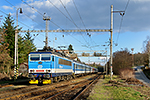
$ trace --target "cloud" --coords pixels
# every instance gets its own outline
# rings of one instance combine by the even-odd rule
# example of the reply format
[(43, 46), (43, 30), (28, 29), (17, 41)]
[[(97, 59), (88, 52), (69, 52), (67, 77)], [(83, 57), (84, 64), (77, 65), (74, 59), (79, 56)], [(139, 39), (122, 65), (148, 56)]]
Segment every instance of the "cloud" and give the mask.
[(8, 10), (13, 10), (13, 7), (7, 6), (2, 6), (3, 9)]
[(37, 17), (34, 15), (29, 16), (33, 19)]
[[(118, 11), (120, 10), (124, 10), (128, 1), (128, 0), (102, 0), (74, 0), (75, 3), (81, 16), (81, 18), (79, 15), (72, 1), (73, 0), (61, 0), (65, 6), (67, 10), (67, 11), (64, 8), (59, 0), (50, 0), (53, 4), (58, 8), (55, 8), (49, 1), (49, 0), (39, 0), (34, 1), (32, 0), (28, 0), (28, 4), (37, 10), (35, 10), (23, 3), (21, 5), (23, 8), (24, 13), (25, 13), (30, 16), (32, 16), (33, 19), (39, 23), (41, 23), (39, 25), (35, 24), (34, 28), (45, 29), (45, 23), (43, 20), (43, 16), (45, 12), (47, 14), (46, 15), (51, 17), (51, 22), (49, 22), (49, 29), (76, 29), (83, 29), (86, 27), (88, 29), (110, 29), (110, 6), (112, 5), (114, 6), (114, 10)], [(128, 31), (133, 32), (146, 31), (150, 31), (150, 19), (149, 21), (150, 15), (149, 11), (150, 7), (150, 1), (148, 0), (130, 0), (129, 4), (123, 17), (122, 25), (121, 28), (121, 32), (126, 32)], [(114, 25), (114, 32), (118, 32), (120, 26), (122, 15), (121, 17), (119, 13), (114, 13), (114, 21), (113, 19)], [(7, 6), (6, 5), (5, 9), (12, 9), (11, 7)], [(84, 28), (83, 22), (86, 26)], [(39, 15), (38, 11), (39, 12), (41, 13)], [(32, 19), (28, 19), (26, 20), (30, 20)], [(33, 24), (34, 26), (34, 22), (32, 22)], [(69, 14), (67, 13), (68, 10)], [(54, 22), (55, 24), (51, 23)]]

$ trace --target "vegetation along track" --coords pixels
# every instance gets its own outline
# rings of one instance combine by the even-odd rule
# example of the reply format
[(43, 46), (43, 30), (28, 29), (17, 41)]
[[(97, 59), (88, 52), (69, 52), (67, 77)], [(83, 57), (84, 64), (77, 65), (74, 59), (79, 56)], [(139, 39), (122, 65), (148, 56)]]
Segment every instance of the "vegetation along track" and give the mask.
[(17, 89), (15, 89), (3, 91), (0, 92), (0, 100), (19, 100), (24, 99), (31, 100), (35, 100), (40, 99), (38, 100), (45, 99), (43, 100), (47, 99), (50, 100), (55, 98), (60, 99), (65, 99), (65, 100), (70, 98), (71, 99), (75, 97), (75, 95), (78, 95), (80, 91), (88, 85), (97, 77), (99, 76), (96, 75), (90, 75), (86, 76), (79, 78), (68, 81), (65, 81), (61, 82), (48, 85), (39, 86), (33, 85), (28, 86), (23, 88)]

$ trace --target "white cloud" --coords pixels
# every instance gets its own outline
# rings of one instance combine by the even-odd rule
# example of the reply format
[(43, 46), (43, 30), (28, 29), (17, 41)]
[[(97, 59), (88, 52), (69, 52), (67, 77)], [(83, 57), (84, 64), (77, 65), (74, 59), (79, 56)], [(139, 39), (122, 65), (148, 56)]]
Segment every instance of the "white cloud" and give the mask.
[(26, 11), (26, 12), (34, 14), (36, 11), (28, 7), (28, 8), (23, 9)]
[[(57, 7), (61, 7), (62, 5), (60, 1), (58, 0), (50, 0), (53, 4), (57, 6)], [(72, 1), (70, 0), (61, 0), (62, 2), (65, 6)], [(49, 1), (49, 0), (48, 0), (48, 1)], [(49, 3), (50, 3), (50, 2), (49, 2)]]
[(31, 15), (30, 18), (34, 19), (36, 16), (35, 15)]
[[(30, 5), (36, 8), (47, 8), (47, 9), (54, 6), (51, 4), (51, 1), (54, 5), (59, 8), (59, 7), (62, 7), (62, 5), (61, 2), (59, 0), (38, 0), (38, 1), (29, 0), (27, 1), (29, 5)], [(65, 6), (72, 1), (71, 0), (62, 0), (63, 3)], [(48, 7), (48, 8), (47, 7)]]
[(1, 6), (6, 10), (13, 10), (13, 7), (7, 6)]
[(34, 7), (39, 8), (46, 7), (44, 5), (45, 1), (36, 1), (30, 4), (31, 5)]

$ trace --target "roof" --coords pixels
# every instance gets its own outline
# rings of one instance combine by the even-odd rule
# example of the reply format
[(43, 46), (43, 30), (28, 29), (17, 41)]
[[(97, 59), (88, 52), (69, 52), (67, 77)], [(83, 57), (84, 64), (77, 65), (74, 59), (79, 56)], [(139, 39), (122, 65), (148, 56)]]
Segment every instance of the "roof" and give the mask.
[(28, 54), (52, 54), (52, 52), (31, 52)]

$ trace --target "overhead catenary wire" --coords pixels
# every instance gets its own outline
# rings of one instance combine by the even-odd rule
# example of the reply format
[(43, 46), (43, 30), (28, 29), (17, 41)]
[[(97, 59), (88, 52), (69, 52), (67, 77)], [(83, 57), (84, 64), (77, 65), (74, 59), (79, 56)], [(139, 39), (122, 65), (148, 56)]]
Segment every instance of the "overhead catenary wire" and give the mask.
[[(31, 8), (38, 13), (43, 17), (43, 14), (32, 6), (28, 4), (28, 3), (23, 0), (21, 0), (21, 1)], [(62, 29), (64, 28), (62, 28), (58, 25), (52, 21), (51, 20), (49, 21), (53, 23), (51, 24), (53, 24), (59, 28)]]
[[(37, 10), (33, 7), (29, 5), (29, 4), (24, 1), (25, 5), (26, 4), (33, 9), (33, 10), (38, 11), (39, 14), (43, 16), (42, 13)], [(50, 21), (61, 29), (63, 30), (65, 29), (63, 29), (58, 25), (52, 21), (50, 19)], [(83, 43), (71, 35), (69, 33), (69, 35), (79, 42), (83, 44)], [(59, 10), (56, 6), (55, 8), (57, 8)], [(54, 4), (53, 6), (55, 6)], [(22, 0), (22, 1), (23, 1), (24, 0)], [(53, 4), (53, 3), (52, 2), (52, 4)]]
[[(30, 18), (27, 14), (24, 13), (22, 13), (33, 21), (40, 25), (41, 27), (41, 25), (34, 20), (35, 19)], [(31, 28), (31, 27), (25, 24), (18, 20), (18, 22), (29, 28)], [(13, 5), (13, 4), (6, 0), (5, 0), (8, 4), (9, 2), (9, 4), (17, 9), (17, 7)], [(32, 39), (34, 39), (40, 34), (38, 34)], [(43, 41), (41, 41), (37, 38), (41, 43)], [(43, 26), (42, 25), (42, 27), (43, 27)]]
[[(35, 22), (41, 26), (40, 24), (29, 16), (27, 15), (28, 14), (22, 13), (33, 21)], [(19, 9), (11, 3), (9, 2), (10, 1), (4, 0), (11, 5), (13, 7), (17, 9)], [(23, 23), (21, 21), (17, 21), (20, 23), (20, 22)], [(25, 26), (26, 26), (26, 25), (25, 24)], [(43, 26), (42, 25), (42, 27), (43, 27)], [(31, 28), (31, 27), (30, 26), (30, 28)]]
[[(37, 10), (38, 14), (39, 12), (41, 16), (42, 15), (43, 17), (42, 12), (41, 14), (39, 11), (34, 8), (34, 7), (30, 6), (32, 9), (35, 9), (36, 12)], [(75, 38), (75, 37), (71, 35), (71, 36), (77, 40), (78, 40), (78, 43), (80, 41), (81, 44), (81, 41)], [(57, 27), (59, 26), (57, 24), (54, 24), (58, 26)], [(28, 2), (27, 4), (29, 5)], [(30, 26), (29, 28), (31, 28)], [(23, 1), (24, 0), (22, 0), (22, 1)], [(29, 17), (29, 16), (28, 15), (28, 17)], [(30, 17), (30, 19), (31, 19), (31, 18)], [(19, 20), (19, 22), (20, 22), (20, 21)], [(61, 29), (62, 29), (63, 28), (61, 28)], [(70, 35), (70, 34), (69, 33), (69, 35)], [(83, 43), (82, 42), (82, 44), (83, 44)], [(59, 28), (60, 28), (60, 27), (59, 27)]]
[(124, 14), (122, 14), (120, 13), (121, 17), (122, 16), (120, 23), (118, 34), (117, 38), (116, 43), (118, 43), (120, 33), (122, 25), (123, 19), (124, 16), (126, 11), (129, 4), (130, 0), (128, 0), (124, 10)]
[(21, 1), (30, 7), (41, 15), (43, 16), (43, 14), (41, 13), (33, 7), (23, 0), (21, 0)]
[[(50, 3), (59, 11), (70, 21), (78, 28), (80, 29), (76, 24), (68, 11), (66, 7), (61, 0), (59, 0), (64, 8), (71, 19), (70, 19), (57, 7), (49, 0)], [(80, 33), (85, 41), (88, 43), (85, 39), (81, 33)]]
[[(38, 11), (38, 13), (42, 16), (43, 16), (42, 13), (37, 10), (33, 7), (31, 6), (26, 2), (22, 0), (23, 2), (33, 9), (33, 10)], [(83, 43), (79, 40), (77, 39), (73, 36), (69, 34), (70, 36), (82, 44), (85, 44)], [(58, 25), (52, 21), (50, 19), (51, 22), (61, 29), (64, 30), (63, 28), (62, 28)], [(56, 6), (55, 8), (57, 8)], [(52, 4), (53, 4), (53, 3), (52, 2)], [(55, 5), (54, 4), (54, 6), (55, 6)], [(59, 10), (59, 9), (58, 8), (58, 10)]]
[[(72, 18), (67, 9), (66, 10), (69, 16), (71, 17), (72, 21), (62, 12), (61, 11), (61, 10), (58, 9), (60, 8), (58, 8), (49, 0), (50, 3), (61, 12), (63, 15), (72, 22), (74, 22), (75, 26), (80, 29), (75, 23)], [(42, 13), (37, 10), (33, 7), (23, 0), (20, 0), (23, 2), (34, 10), (38, 12), (41, 16), (43, 16)], [(51, 22), (61, 29), (64, 30), (62, 28), (55, 23), (51, 21)], [(87, 43), (88, 44), (89, 44), (85, 39), (81, 33), (80, 33), (84, 39)], [(64, 7), (65, 8), (66, 8), (62, 2), (63, 1), (60, 1), (61, 3)], [(78, 12), (79, 12), (79, 11), (78, 10)], [(72, 37), (73, 37), (73, 36), (72, 35)], [(76, 38), (76, 40), (77, 40), (77, 39)], [(79, 40), (78, 39), (78, 41), (79, 41)], [(80, 41), (80, 43), (81, 43), (81, 42)], [(82, 44), (83, 44), (83, 43), (82, 42)]]
[[(43, 14), (39, 11), (33, 7), (23, 0), (21, 1), (31, 8), (41, 15), (43, 18)], [(63, 30), (61, 27), (52, 21), (50, 19), (51, 24), (52, 23), (59, 28)]]
[[(77, 12), (82, 23), (86, 31), (86, 27), (84, 22), (78, 9), (74, 1), (75, 0), (72, 0), (73, 3)], [(92, 40), (91, 36), (89, 36), (92, 43), (94, 42), (96, 44), (94, 41), (95, 40)]]
[[(18, 20), (18, 22), (25, 26), (29, 28), (31, 28), (31, 27), (25, 24)], [(0, 10), (0, 12), (1, 12), (8, 16), (9, 15), (4, 12)], [(14, 20), (15, 20), (15, 19), (14, 18)]]
[[(71, 18), (72, 19), (69, 18), (57, 7), (49, 0), (48, 1), (60, 12), (70, 21), (79, 29), (81, 30), (76, 24), (73, 20), (71, 16), (66, 8), (61, 0), (60, 1), (66, 11)], [(89, 44), (81, 33), (80, 31), (80, 33), (82, 36), (84, 40), (87, 44)]]
[(77, 28), (78, 28), (78, 27), (71, 16), (66, 7), (61, 0), (59, 0), (64, 8), (71, 19), (73, 23), (74, 23)]
[(81, 20), (84, 27), (86, 30), (86, 27), (81, 16), (77, 7), (74, 1), (75, 0), (72, 0), (73, 3), (78, 14), (80, 18), (80, 20)]
[(57, 10), (61, 13), (70, 21), (78, 28), (81, 29), (68, 17), (56, 6), (49, 0), (48, 0)]
[[(33, 9), (33, 10), (38, 11), (39, 14), (43, 16), (42, 13), (41, 13), (33, 7), (31, 6), (27, 3), (26, 2), (27, 5)], [(69, 35), (79, 42), (83, 44), (83, 43), (71, 35), (69, 33)], [(62, 29), (61, 27), (56, 24), (52, 21), (51, 22), (57, 26)], [(24, 1), (24, 3), (25, 3), (25, 2)]]

